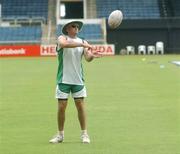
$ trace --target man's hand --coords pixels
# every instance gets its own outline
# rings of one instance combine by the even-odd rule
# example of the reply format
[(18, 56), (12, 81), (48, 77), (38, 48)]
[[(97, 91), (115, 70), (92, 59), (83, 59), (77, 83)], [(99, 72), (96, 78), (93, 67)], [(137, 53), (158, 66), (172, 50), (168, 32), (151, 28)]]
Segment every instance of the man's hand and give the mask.
[(96, 52), (91, 52), (93, 57), (95, 58), (99, 58), (103, 56), (101, 52), (99, 51), (94, 51)]
[(91, 61), (95, 58), (99, 58), (103, 56), (100, 52), (97, 51), (93, 52), (91, 51), (93, 50), (85, 50), (84, 54), (85, 58), (89, 63)]
[(83, 41), (85, 42), (82, 44), (83, 47), (89, 49), (87, 50), (92, 50), (93, 49), (92, 45), (90, 45), (87, 41)]

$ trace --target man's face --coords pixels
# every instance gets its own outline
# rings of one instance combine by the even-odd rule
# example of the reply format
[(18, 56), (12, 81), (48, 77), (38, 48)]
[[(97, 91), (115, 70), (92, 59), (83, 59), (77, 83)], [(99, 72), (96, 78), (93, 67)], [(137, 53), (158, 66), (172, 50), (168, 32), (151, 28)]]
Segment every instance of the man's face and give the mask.
[(79, 31), (79, 25), (77, 24), (71, 23), (73, 24), (70, 24), (68, 25), (66, 31), (67, 29), (68, 34), (77, 34)]

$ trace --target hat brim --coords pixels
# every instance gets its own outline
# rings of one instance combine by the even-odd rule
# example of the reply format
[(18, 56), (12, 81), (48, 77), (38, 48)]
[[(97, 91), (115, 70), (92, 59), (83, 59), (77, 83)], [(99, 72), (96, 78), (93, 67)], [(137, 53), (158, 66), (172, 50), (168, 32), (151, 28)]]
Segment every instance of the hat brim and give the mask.
[(79, 21), (73, 21), (66, 23), (62, 28), (62, 32), (65, 36), (66, 35), (68, 34), (66, 30), (67, 26), (71, 24), (78, 24), (79, 28), (78, 28), (80, 33), (80, 31), (81, 31), (83, 26), (83, 22)]

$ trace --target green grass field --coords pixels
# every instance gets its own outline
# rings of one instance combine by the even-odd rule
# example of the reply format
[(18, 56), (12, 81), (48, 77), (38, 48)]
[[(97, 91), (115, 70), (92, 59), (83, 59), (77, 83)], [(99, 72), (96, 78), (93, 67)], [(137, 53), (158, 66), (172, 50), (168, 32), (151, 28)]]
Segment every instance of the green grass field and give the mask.
[[(91, 144), (87, 145), (80, 143), (80, 129), (75, 106), (72, 99), (69, 100), (68, 107), (66, 112), (65, 135), (65, 139), (64, 143), (53, 145), (48, 143), (49, 138), (56, 134), (57, 129), (56, 120), (56, 113), (57, 103), (54, 97), (57, 63), (57, 59), (52, 57), (42, 58), (1, 58), (0, 62), (0, 154), (180, 154), (180, 149), (179, 145), (180, 137), (180, 68), (170, 63), (171, 60), (180, 60), (180, 55), (167, 55), (165, 56), (124, 56), (104, 57), (93, 62), (89, 63), (84, 62), (84, 68), (88, 98), (86, 98), (86, 103), (88, 119), (88, 129), (91, 140)], [(159, 67), (164, 64), (164, 68)]]

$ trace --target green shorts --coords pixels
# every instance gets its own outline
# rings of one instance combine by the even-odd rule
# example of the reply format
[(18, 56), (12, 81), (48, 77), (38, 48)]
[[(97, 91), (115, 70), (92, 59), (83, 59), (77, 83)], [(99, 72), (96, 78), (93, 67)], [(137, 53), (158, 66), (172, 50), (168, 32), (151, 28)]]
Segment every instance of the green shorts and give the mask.
[(75, 85), (69, 84), (59, 83), (56, 88), (56, 98), (61, 99), (67, 99), (70, 93), (71, 93), (73, 98), (78, 98), (85, 97), (87, 96), (86, 91), (86, 89), (84, 85)]

